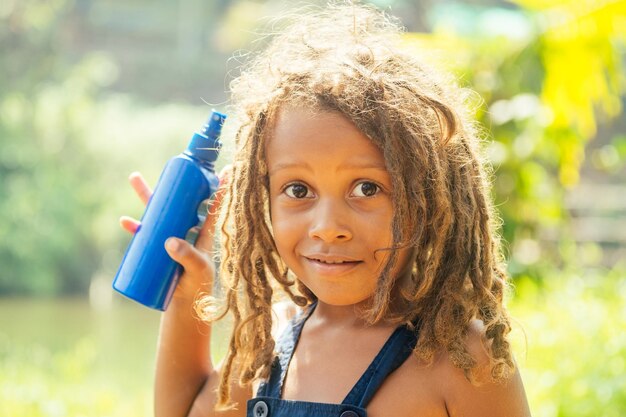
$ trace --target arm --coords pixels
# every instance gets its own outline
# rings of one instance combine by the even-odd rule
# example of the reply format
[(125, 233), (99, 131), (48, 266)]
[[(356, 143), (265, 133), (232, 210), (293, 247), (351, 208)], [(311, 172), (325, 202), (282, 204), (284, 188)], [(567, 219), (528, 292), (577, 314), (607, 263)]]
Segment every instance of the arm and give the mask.
[[(209, 255), (212, 251), (213, 233), (215, 218), (219, 201), (219, 194), (205, 224), (201, 230), (195, 247), (183, 240), (172, 238), (166, 242), (166, 249), (169, 255), (183, 266), (184, 271), (167, 311), (162, 314), (157, 350), (155, 385), (155, 416), (212, 416), (218, 414), (225, 417), (245, 415), (245, 402), (251, 395), (251, 388), (241, 388), (235, 383), (233, 387), (233, 400), (239, 403), (237, 409), (219, 413), (213, 411), (216, 400), (215, 391), (219, 382), (219, 370), (212, 365), (210, 349), (211, 325), (198, 319), (193, 310), (194, 303), (198, 291), (210, 292), (214, 275), (214, 265)], [(134, 173), (130, 178), (131, 185), (143, 201), (147, 202), (151, 194), (151, 190), (140, 175)], [(122, 227), (132, 232), (136, 230), (138, 222), (125, 216), (121, 221)]]
[[(467, 380), (461, 370), (455, 367), (446, 355), (440, 361), (442, 382), (446, 388), (444, 397), (448, 415), (452, 417), (460, 416), (467, 417), (531, 417), (530, 411), (521, 377), (517, 367), (509, 379), (503, 383), (483, 382), (478, 385), (474, 385)], [(474, 321), (471, 326), (468, 336), (468, 348), (473, 357), (478, 361), (478, 379), (482, 381), (488, 381), (489, 369), (489, 360), (481, 341), (482, 333), (482, 322)]]
[(155, 388), (155, 416), (160, 417), (180, 416), (199, 417), (219, 415), (225, 417), (245, 416), (246, 401), (253, 395), (250, 387), (241, 387), (234, 383), (232, 387), (232, 399), (237, 405), (236, 409), (220, 412), (215, 412), (216, 394), (220, 378), (219, 368), (212, 365), (210, 347), (211, 325), (197, 319), (192, 309), (198, 287), (207, 292), (212, 287), (213, 263), (208, 259), (207, 252), (201, 251), (211, 249), (202, 245), (203, 231), (197, 243), (199, 250), (181, 240), (179, 252), (168, 250), (172, 257), (184, 266), (185, 271), (168, 309), (162, 316), (157, 353)]

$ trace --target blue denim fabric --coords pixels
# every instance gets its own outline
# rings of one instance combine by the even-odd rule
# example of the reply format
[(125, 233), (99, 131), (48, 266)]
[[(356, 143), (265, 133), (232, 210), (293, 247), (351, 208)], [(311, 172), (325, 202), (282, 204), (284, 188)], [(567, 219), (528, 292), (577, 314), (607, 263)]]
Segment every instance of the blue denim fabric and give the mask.
[(341, 404), (332, 404), (287, 400), (282, 400), (282, 388), (288, 367), (304, 324), (315, 308), (314, 304), (294, 318), (281, 336), (277, 343), (277, 350), (278, 354), (273, 364), (269, 379), (261, 383), (256, 397), (247, 402), (247, 417), (367, 417), (366, 407), (388, 375), (398, 368), (409, 356), (416, 345), (419, 332), (419, 325), (412, 328), (405, 326), (398, 327), (386, 342), (372, 362)]

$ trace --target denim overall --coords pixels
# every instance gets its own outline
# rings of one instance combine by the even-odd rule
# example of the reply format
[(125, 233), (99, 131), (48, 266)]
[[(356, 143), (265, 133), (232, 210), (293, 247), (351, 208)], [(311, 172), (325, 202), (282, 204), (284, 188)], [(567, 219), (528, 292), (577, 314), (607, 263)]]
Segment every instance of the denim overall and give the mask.
[(334, 404), (287, 400), (281, 399), (282, 393), (282, 388), (290, 361), (298, 341), (303, 325), (314, 309), (315, 303), (309, 308), (294, 318), (281, 336), (277, 343), (277, 349), (278, 355), (273, 364), (269, 379), (260, 384), (256, 397), (247, 402), (247, 417), (367, 417), (366, 407), (388, 375), (398, 368), (410, 355), (416, 344), (418, 336), (417, 326), (413, 331), (404, 326), (400, 326), (396, 329), (386, 342), (360, 379), (348, 394), (341, 404)]

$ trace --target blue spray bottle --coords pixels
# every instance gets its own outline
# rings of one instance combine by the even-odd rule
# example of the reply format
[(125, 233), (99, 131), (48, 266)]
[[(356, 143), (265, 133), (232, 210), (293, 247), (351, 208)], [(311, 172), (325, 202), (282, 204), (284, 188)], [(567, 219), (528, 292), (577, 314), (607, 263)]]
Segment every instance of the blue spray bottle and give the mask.
[(171, 237), (185, 238), (189, 230), (203, 221), (206, 214), (207, 205), (202, 203), (211, 198), (218, 188), (219, 180), (215, 173), (214, 164), (220, 148), (219, 135), (226, 116), (214, 110), (202, 130), (193, 135), (186, 150), (169, 161), (166, 165), (147, 205), (139, 227), (129, 245), (113, 283), (113, 288), (122, 294), (148, 307), (163, 311), (167, 308), (183, 268), (170, 258), (164, 247), (165, 241)]

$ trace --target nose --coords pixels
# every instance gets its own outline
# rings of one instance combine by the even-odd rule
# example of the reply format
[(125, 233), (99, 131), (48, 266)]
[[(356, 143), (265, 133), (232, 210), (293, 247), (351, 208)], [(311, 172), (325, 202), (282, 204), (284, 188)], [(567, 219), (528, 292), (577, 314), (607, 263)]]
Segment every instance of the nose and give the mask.
[(352, 233), (351, 228), (346, 220), (349, 219), (348, 209), (345, 202), (342, 200), (328, 198), (323, 200), (318, 201), (312, 213), (312, 219), (309, 228), (309, 237), (313, 239), (319, 239), (325, 242), (329, 243), (337, 241), (348, 241), (352, 239)]

